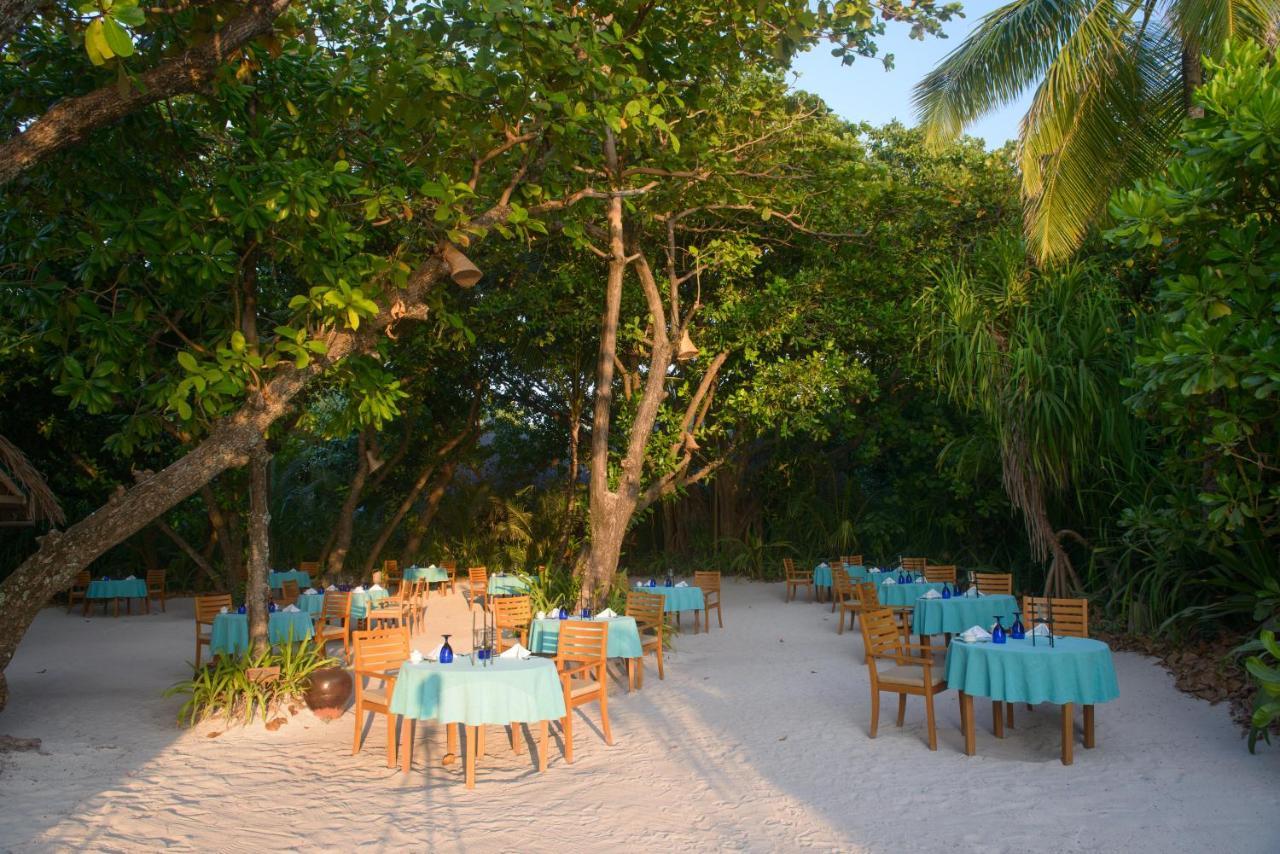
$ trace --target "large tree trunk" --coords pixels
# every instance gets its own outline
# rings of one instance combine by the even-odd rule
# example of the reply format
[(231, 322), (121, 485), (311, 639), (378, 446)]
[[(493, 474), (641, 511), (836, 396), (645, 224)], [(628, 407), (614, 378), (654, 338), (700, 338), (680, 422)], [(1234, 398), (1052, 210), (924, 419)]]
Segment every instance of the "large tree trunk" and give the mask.
[(446, 464), (429, 492), (416, 526), (406, 544), (404, 555), (407, 560), (415, 560), (426, 534), (439, 509), (444, 495), (452, 482), (458, 466), (458, 460), (453, 460)]
[(249, 554), (245, 601), (247, 607), (251, 653), (256, 656), (268, 651), (270, 647), (268, 632), (268, 611), (269, 591), (268, 576), (270, 560), (269, 543), (270, 514), (269, 493), (269, 468), (271, 455), (264, 441), (251, 451), (249, 465), (250, 471)]
[(1181, 54), (1181, 72), (1183, 88), (1183, 102), (1186, 115), (1191, 118), (1202, 118), (1204, 114), (1203, 108), (1195, 104), (1193, 99), (1195, 90), (1204, 83), (1204, 72), (1202, 59), (1199, 49), (1190, 44), (1184, 44)]
[(340, 509), (334, 531), (332, 547), (324, 557), (326, 572), (329, 577), (338, 577), (342, 573), (346, 556), (350, 549), (354, 526), (354, 514), (359, 504), (370, 469), (367, 451), (370, 428), (364, 428), (359, 432), (357, 442), (357, 464), (349, 486), (348, 494)]
[(139, 75), (131, 85), (123, 89), (113, 82), (86, 94), (57, 102), (17, 134), (0, 145), (0, 185), (4, 185), (56, 152), (79, 141), (92, 131), (110, 124), (146, 106), (179, 94), (197, 91), (212, 81), (220, 65), (253, 39), (271, 32), (275, 20), (289, 5), (290, 0), (252, 0), (245, 9), (217, 32), (186, 51)]
[(565, 508), (558, 539), (558, 545), (551, 556), (562, 563), (566, 563), (570, 560), (571, 554), (569, 545), (576, 519), (575, 506), (578, 490), (578, 481), (580, 470), (580, 443), (582, 410), (584, 403), (584, 395), (583, 384), (579, 380), (575, 361), (574, 375), (571, 380), (568, 440), (569, 444), (569, 461), (565, 493)]
[(180, 534), (162, 519), (157, 519), (154, 524), (159, 530), (172, 540), (205, 575), (212, 583), (214, 590), (225, 589), (225, 582), (213, 567), (204, 554), (198, 551)]
[(218, 548), (222, 556), (229, 591), (234, 591), (244, 580), (244, 563), (243, 544), (238, 514), (223, 512), (211, 483), (206, 483), (200, 487), (200, 492)]

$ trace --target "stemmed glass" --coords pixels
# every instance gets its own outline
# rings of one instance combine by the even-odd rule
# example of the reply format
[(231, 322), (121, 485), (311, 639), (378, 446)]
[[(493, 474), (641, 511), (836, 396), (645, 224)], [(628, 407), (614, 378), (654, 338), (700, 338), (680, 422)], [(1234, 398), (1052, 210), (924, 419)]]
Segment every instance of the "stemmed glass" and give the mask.
[(442, 664), (449, 664), (453, 662), (454, 658), (454, 652), (449, 642), (450, 634), (443, 634), (443, 643), (439, 655), (438, 661)]
[(1013, 622), (1010, 628), (1010, 632), (1009, 636), (1013, 639), (1025, 639), (1025, 628), (1021, 620), (1019, 613), (1015, 612)]
[(1002, 644), (1006, 643), (1006, 633), (1004, 628), (1001, 623), (1001, 616), (996, 615), (995, 618), (995, 625), (992, 630), (992, 642), (996, 644)]

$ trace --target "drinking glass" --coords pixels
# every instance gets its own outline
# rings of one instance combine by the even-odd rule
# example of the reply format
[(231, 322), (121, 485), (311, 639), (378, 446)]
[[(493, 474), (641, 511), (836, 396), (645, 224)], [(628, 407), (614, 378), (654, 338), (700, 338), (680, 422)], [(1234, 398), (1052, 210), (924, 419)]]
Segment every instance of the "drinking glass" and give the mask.
[(1006, 643), (1006, 633), (1001, 623), (1001, 616), (995, 616), (995, 625), (992, 630), (992, 642), (996, 644), (1002, 644)]
[(449, 664), (453, 662), (454, 658), (454, 652), (449, 642), (450, 634), (443, 634), (443, 642), (438, 659), (440, 664)]

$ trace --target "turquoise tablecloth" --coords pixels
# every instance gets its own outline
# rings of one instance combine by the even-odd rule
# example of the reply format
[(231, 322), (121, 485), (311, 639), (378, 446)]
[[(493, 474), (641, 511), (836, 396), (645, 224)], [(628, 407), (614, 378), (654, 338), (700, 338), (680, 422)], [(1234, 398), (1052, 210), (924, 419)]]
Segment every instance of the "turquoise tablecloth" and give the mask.
[[(249, 641), (248, 616), (244, 614), (229, 613), (216, 615), (212, 628), (211, 651), (215, 654), (239, 655), (248, 649)], [(311, 615), (303, 611), (295, 612), (278, 611), (269, 615), (268, 634), (272, 644), (305, 641), (313, 636), (313, 624)]]
[(878, 597), (881, 604), (886, 606), (895, 607), (914, 606), (918, 598), (931, 589), (937, 590), (940, 594), (943, 584), (939, 583), (915, 583), (911, 584), (881, 584), (878, 589)]
[(304, 594), (299, 595), (296, 605), (300, 609), (310, 614), (315, 615), (322, 613), (323, 609), (324, 594)]
[(489, 577), (487, 591), (489, 595), (519, 595), (528, 591), (528, 584), (517, 575), (494, 575)]
[[(899, 576), (899, 572), (889, 571), (891, 572), (873, 573), (869, 574), (867, 580), (874, 581), (880, 586), (884, 586), (889, 579), (893, 579), (896, 584)], [(923, 582), (923, 574), (917, 574), (916, 576)]]
[(426, 662), (419, 664), (406, 663), (401, 666), (390, 706), (392, 713), (420, 720), (435, 720), (441, 723), (460, 723), (471, 726), (557, 720), (566, 716), (563, 692), (554, 662), (548, 659), (532, 658), (523, 661), (497, 658), (487, 667), (471, 663), (470, 657), (458, 656), (453, 663), (445, 665)]
[(1018, 610), (1017, 601), (1014, 596), (1001, 594), (977, 598), (917, 599), (911, 625), (914, 634), (923, 635), (963, 632), (972, 626), (977, 625), (989, 630), (994, 623), (994, 617), (1001, 616), (1006, 629), (1013, 624), (1013, 616)]
[(445, 582), (449, 580), (448, 570), (432, 565), (427, 567), (412, 566), (404, 570), (403, 578), (407, 581), (415, 581), (424, 580), (430, 582)]
[[(813, 575), (815, 587), (832, 587), (831, 566), (825, 562), (815, 567)], [(868, 575), (866, 568), (859, 565), (845, 565), (846, 572), (850, 577), (851, 581), (855, 582), (867, 579)]]
[(308, 573), (296, 570), (288, 571), (273, 571), (269, 573), (268, 580), (270, 589), (281, 589), (284, 581), (289, 580), (293, 580), (297, 582), (300, 589), (305, 589), (311, 585), (311, 580)]
[(145, 599), (147, 595), (145, 581), (140, 579), (123, 580), (98, 580), (90, 582), (86, 594), (86, 598), (93, 599), (136, 598)]
[[(607, 656), (611, 658), (638, 658), (644, 656), (638, 629), (634, 618), (623, 616), (606, 621), (608, 625)], [(529, 644), (532, 651), (539, 654), (554, 655), (557, 651), (559, 627), (562, 621), (556, 619), (532, 620), (529, 637)]]
[(351, 591), (350, 617), (354, 620), (364, 619), (367, 611), (371, 604), (375, 605), (390, 595), (385, 589), (378, 590)]
[(657, 586), (652, 588), (645, 586), (640, 591), (665, 596), (664, 612), (668, 613), (691, 610), (705, 610), (703, 591), (697, 587), (674, 587)]
[(1057, 638), (1052, 649), (1045, 638), (1038, 638), (1034, 647), (1030, 638), (1022, 640), (1009, 640), (1004, 644), (982, 643), (970, 644), (954, 639), (948, 650), (945, 667), (947, 685), (971, 695), (1007, 702), (1096, 704), (1110, 701), (1120, 696), (1110, 648), (1102, 641), (1080, 638)]

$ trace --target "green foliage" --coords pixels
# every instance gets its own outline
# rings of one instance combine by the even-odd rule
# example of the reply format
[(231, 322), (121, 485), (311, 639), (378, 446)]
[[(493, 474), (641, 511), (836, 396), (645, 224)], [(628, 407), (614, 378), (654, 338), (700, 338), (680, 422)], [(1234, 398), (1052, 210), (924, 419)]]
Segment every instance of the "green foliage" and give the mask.
[(1251, 720), (1248, 744), (1250, 752), (1255, 752), (1257, 741), (1260, 737), (1270, 744), (1270, 731), (1275, 721), (1280, 720), (1280, 645), (1273, 630), (1263, 630), (1260, 635), (1259, 643), (1265, 652), (1265, 657), (1261, 655), (1250, 656), (1246, 661), (1246, 668), (1258, 683), (1258, 691)]
[[(301, 701), (309, 686), (311, 676), (316, 670), (336, 665), (336, 660), (323, 656), (312, 642), (297, 644), (285, 644), (278, 648), (255, 656), (247, 653), (241, 657), (220, 656), (204, 667), (196, 669), (192, 678), (181, 681), (165, 691), (165, 696), (187, 696), (178, 714), (179, 722), (191, 726), (220, 715), (228, 725), (236, 720), (247, 726), (259, 715), (265, 722), (287, 703)], [(256, 681), (249, 678), (249, 669), (279, 667), (279, 678), (268, 681)]]

